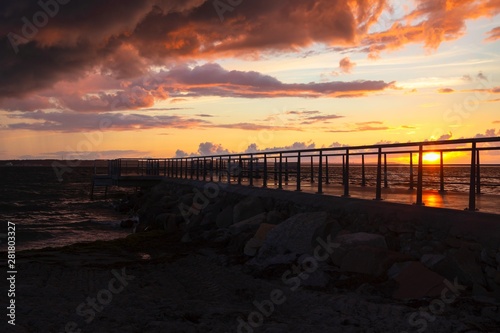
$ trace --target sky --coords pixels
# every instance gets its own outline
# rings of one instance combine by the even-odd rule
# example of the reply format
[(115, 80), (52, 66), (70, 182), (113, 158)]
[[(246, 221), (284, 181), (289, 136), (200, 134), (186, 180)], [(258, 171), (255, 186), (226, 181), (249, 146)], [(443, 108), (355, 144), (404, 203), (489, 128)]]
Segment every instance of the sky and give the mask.
[[(332, 147), (495, 136), (500, 136), (500, 0), (286, 0), (85, 0), (5, 0), (0, 3), (0, 159), (82, 159), (130, 157), (166, 157), (262, 151), (275, 149)], [(497, 161), (499, 156), (491, 154), (486, 160)]]

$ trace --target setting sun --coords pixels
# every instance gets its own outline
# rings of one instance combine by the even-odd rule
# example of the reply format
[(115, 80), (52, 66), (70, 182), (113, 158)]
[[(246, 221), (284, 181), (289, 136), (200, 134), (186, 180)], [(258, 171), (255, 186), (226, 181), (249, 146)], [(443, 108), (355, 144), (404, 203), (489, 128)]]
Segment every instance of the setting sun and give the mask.
[(438, 163), (440, 159), (440, 154), (433, 152), (429, 152), (431, 153), (425, 153), (423, 156), (423, 160), (428, 163)]

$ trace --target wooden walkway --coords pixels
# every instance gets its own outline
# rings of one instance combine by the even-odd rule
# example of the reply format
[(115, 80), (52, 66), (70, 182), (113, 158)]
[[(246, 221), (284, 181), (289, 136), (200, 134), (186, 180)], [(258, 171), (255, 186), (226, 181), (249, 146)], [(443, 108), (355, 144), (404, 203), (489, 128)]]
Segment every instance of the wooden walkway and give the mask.
[[(500, 156), (496, 153), (500, 152), (500, 136), (492, 138), (482, 138), (380, 145), (278, 151), (160, 159), (122, 159), (102, 161), (95, 161), (92, 194), (95, 187), (122, 186), (131, 186), (135, 187), (150, 186), (164, 179), (182, 179), (243, 185), (281, 190), (300, 191), (320, 194), (434, 207), (486, 212), (500, 214), (500, 195), (484, 194), (481, 186), (500, 187), (500, 158), (496, 163), (499, 173), (495, 171), (486, 176), (482, 170), (488, 165), (480, 164), (484, 153), (492, 152), (492, 156)], [(470, 155), (470, 164), (465, 166), (467, 171), (462, 177), (468, 188), (467, 192), (459, 192), (445, 191), (446, 181), (445, 154), (457, 152)], [(404, 179), (408, 179), (408, 188), (397, 187), (391, 184), (388, 161), (391, 157), (401, 159), (408, 159), (408, 164), (404, 165)], [(440, 156), (438, 190), (427, 190), (437, 185), (430, 187), (424, 157), (428, 152)], [(368, 175), (371, 169), (376, 169), (375, 174)]]

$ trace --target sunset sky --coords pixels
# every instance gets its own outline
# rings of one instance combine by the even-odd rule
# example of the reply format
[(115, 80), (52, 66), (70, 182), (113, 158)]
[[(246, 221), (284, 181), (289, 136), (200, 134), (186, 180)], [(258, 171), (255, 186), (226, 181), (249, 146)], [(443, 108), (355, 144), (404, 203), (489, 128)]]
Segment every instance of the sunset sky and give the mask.
[(403, 1), (367, 0), (143, 0), (41, 0), (5, 0), (0, 3), (0, 159), (63, 158), (165, 157), (271, 149), (323, 147), (494, 136), (500, 136), (500, 0), (425, 0)]

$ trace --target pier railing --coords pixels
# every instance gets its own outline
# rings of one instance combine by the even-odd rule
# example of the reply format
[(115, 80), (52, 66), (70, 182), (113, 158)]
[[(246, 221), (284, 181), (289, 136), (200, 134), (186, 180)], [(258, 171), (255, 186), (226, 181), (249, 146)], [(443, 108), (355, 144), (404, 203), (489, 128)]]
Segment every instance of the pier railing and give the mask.
[[(466, 164), (468, 169), (467, 182), (458, 183), (468, 187), (469, 201), (468, 210), (476, 211), (476, 196), (482, 193), (481, 187), (486, 184), (481, 177), (481, 157), (483, 152), (490, 151), (500, 152), (500, 136), (490, 138), (462, 139), (454, 140), (338, 147), (313, 149), (251, 152), (246, 153), (157, 159), (120, 159), (107, 161), (105, 166), (96, 162), (95, 174), (102, 172), (115, 177), (131, 175), (148, 176), (157, 176), (218, 182), (236, 183), (242, 185), (267, 187), (273, 183), (277, 189), (283, 189), (285, 185), (294, 185), (296, 191), (301, 191), (303, 184), (307, 182), (314, 186), (317, 193), (322, 194), (324, 185), (338, 182), (343, 188), (342, 196), (350, 197), (350, 186), (354, 184), (364, 187), (374, 187), (374, 200), (382, 200), (382, 188), (388, 188), (390, 180), (389, 166), (401, 165), (405, 167), (408, 189), (416, 191), (416, 205), (423, 205), (423, 189), (429, 187), (429, 182), (423, 182), (428, 165), (439, 168), (439, 182), (431, 184), (442, 192), (449, 183), (445, 183), (445, 155), (452, 153), (466, 155), (470, 163)], [(437, 158), (432, 164), (425, 162), (425, 154), (433, 153)], [(500, 186), (500, 180), (495, 178), (486, 183), (491, 187)], [(500, 166), (500, 153), (489, 155), (498, 157), (493, 163)], [(397, 164), (387, 162), (389, 158), (396, 158)]]

